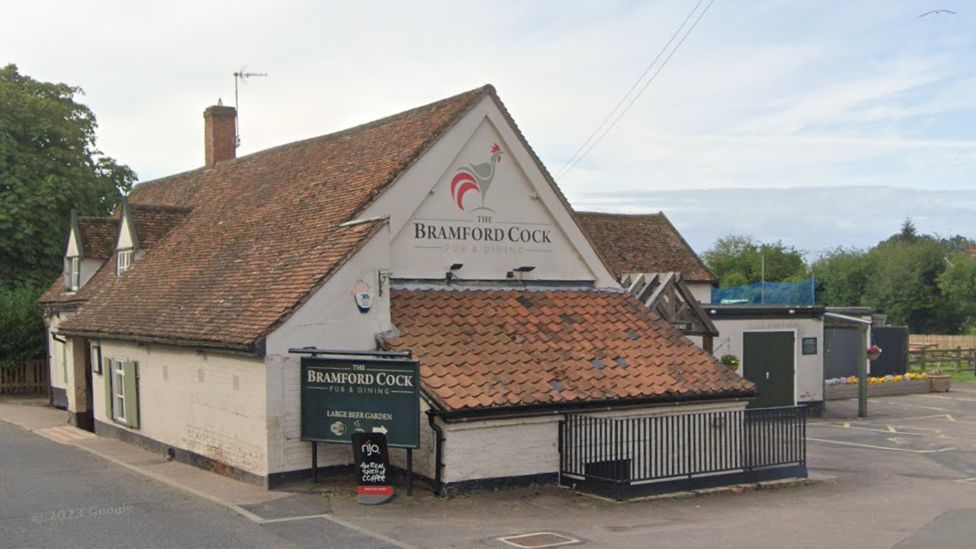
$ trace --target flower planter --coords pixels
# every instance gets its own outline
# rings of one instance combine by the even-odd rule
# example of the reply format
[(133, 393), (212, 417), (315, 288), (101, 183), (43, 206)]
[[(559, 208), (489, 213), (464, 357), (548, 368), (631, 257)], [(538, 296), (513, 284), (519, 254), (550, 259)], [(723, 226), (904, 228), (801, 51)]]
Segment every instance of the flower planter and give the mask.
[[(867, 397), (895, 396), (913, 394), (921, 394), (930, 392), (930, 380), (926, 379), (895, 382), (891, 383), (875, 383), (867, 385)], [(858, 384), (842, 384), (840, 385), (827, 385), (824, 389), (824, 400), (840, 400), (858, 398)]]
[(930, 392), (947, 392), (950, 390), (951, 380), (951, 376), (944, 374), (942, 375), (929, 375), (930, 387)]

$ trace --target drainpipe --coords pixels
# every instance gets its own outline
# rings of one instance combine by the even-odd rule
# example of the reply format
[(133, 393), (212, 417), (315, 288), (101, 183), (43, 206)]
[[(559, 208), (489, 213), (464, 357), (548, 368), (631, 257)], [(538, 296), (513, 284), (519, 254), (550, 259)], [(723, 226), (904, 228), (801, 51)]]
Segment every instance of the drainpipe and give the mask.
[(429, 425), (430, 425), (435, 434), (435, 461), (434, 484), (434, 496), (441, 496), (443, 457), (442, 458), (443, 451), (442, 451), (444, 439), (442, 428), (436, 422), (437, 411), (429, 408), (427, 411)]

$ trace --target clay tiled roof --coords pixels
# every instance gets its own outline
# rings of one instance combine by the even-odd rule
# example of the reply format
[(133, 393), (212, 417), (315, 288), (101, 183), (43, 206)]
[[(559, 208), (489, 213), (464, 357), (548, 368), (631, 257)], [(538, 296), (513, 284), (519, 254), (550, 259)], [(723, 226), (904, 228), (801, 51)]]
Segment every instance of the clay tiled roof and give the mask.
[(130, 207), (140, 249), (149, 249), (153, 247), (171, 230), (182, 222), (192, 210), (187, 207), (140, 204), (131, 204)]
[(61, 326), (67, 333), (100, 334), (193, 342), (256, 351), (262, 338), (283, 320), (325, 279), (364, 243), (382, 222), (341, 226), (359, 213), (464, 114), (493, 89), (486, 87), (345, 131), (278, 147), (134, 188), (130, 205), (144, 204), (159, 200), (167, 204), (193, 207), (187, 218), (95, 299)]
[[(83, 256), (87, 258), (110, 260), (104, 262), (97, 272), (77, 292), (69, 293), (64, 291), (64, 274), (60, 275), (38, 300), (41, 304), (73, 304), (87, 302), (104, 287), (110, 285), (115, 277), (116, 258), (114, 254), (118, 236), (119, 224), (119, 213), (111, 217), (79, 217), (78, 223), (82, 238)], [(190, 212), (190, 208), (166, 206), (132, 205), (132, 217), (139, 240), (139, 248), (144, 251), (153, 248), (164, 236), (184, 219)]]
[(192, 204), (194, 195), (201, 187), (205, 180), (205, 169), (198, 169), (138, 184), (133, 187), (128, 196), (130, 205), (145, 204), (167, 206), (188, 206)]
[(86, 217), (78, 217), (78, 224), (81, 239), (82, 255), (86, 258), (104, 259), (111, 256), (115, 247), (118, 227), (117, 220), (109, 217)]
[(425, 392), (444, 410), (453, 411), (616, 400), (692, 398), (751, 395), (755, 387), (718, 362), (626, 293), (592, 290), (414, 290), (394, 289), (391, 293), (391, 315), (399, 334), (382, 342), (389, 349), (411, 349), (420, 363)]
[(630, 215), (595, 212), (575, 212), (579, 223), (610, 269), (619, 277), (626, 273), (647, 272), (681, 272), (684, 281), (717, 283), (718, 279), (701, 260), (663, 213)]

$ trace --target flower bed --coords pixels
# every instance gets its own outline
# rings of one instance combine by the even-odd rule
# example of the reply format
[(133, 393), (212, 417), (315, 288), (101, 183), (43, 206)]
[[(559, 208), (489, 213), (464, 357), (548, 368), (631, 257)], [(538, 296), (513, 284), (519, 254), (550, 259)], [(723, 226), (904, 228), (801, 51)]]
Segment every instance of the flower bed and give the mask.
[[(922, 373), (916, 373), (912, 372), (904, 375), (891, 375), (880, 377), (868, 377), (867, 393), (869, 397), (902, 395), (926, 393), (931, 391), (931, 385), (928, 374)], [(824, 400), (835, 400), (857, 398), (858, 393), (857, 376), (850, 376), (845, 378), (833, 378), (825, 381)]]

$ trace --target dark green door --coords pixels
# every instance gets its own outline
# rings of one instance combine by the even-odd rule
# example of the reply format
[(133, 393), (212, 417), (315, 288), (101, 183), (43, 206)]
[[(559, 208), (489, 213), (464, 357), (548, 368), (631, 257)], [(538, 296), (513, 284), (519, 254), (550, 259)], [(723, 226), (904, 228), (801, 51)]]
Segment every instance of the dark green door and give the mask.
[(757, 397), (750, 403), (749, 408), (760, 408), (780, 406), (790, 406), (794, 404), (794, 365), (795, 347), (794, 334), (790, 332), (745, 332), (743, 336), (743, 366), (745, 378), (757, 384)]

